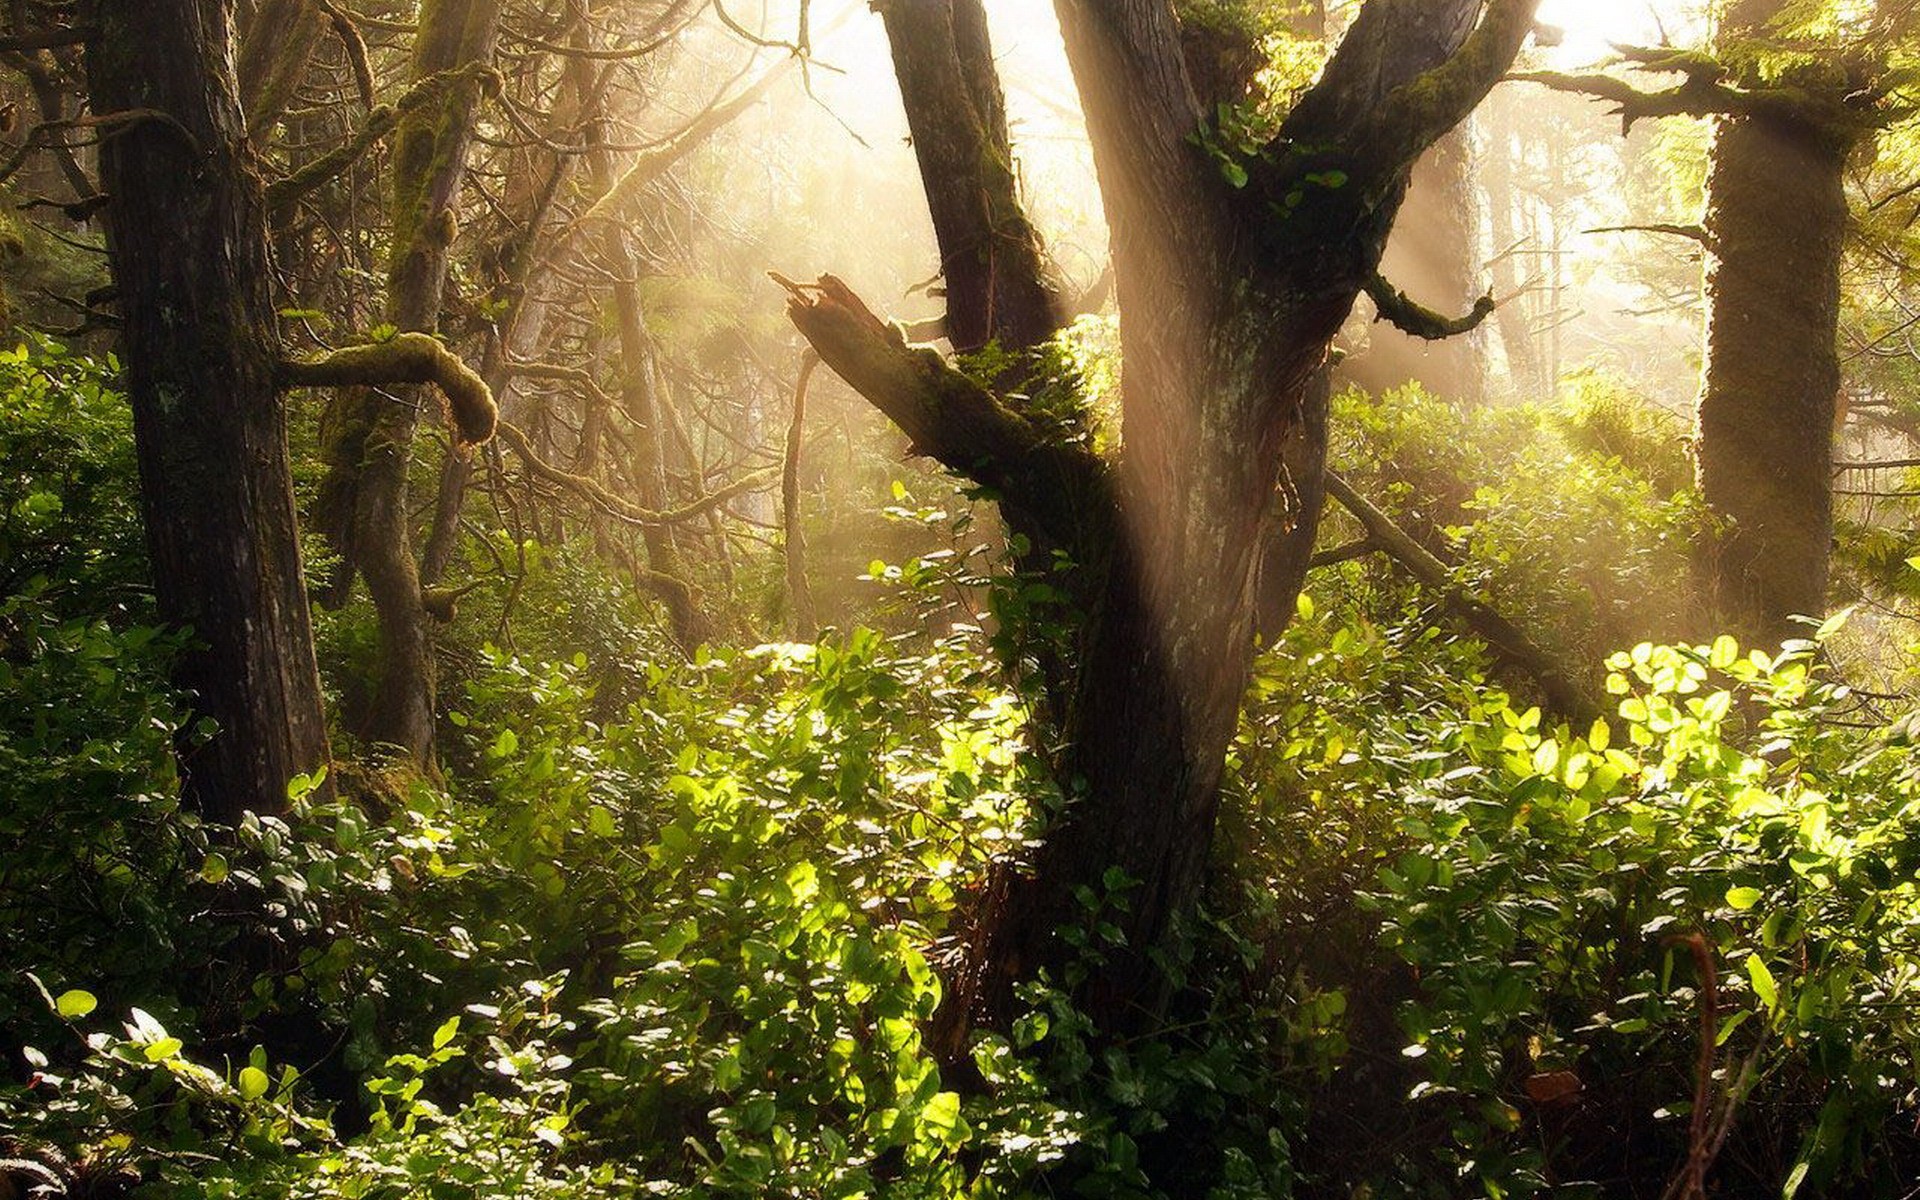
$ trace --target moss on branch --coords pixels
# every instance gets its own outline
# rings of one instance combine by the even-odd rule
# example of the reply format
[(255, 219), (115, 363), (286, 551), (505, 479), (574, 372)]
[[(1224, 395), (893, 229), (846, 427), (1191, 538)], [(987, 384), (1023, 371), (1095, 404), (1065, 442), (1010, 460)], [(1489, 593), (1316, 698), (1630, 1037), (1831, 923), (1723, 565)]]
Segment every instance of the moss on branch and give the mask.
[(1470, 312), (1460, 317), (1449, 317), (1422, 305), (1395, 287), (1383, 277), (1377, 274), (1366, 284), (1365, 291), (1375, 304), (1379, 317), (1410, 336), (1430, 341), (1436, 341), (1463, 335), (1479, 327), (1496, 309), (1496, 302), (1490, 294), (1479, 298)]
[(401, 333), (389, 341), (346, 347), (312, 360), (284, 360), (278, 364), (278, 378), (283, 387), (334, 387), (432, 384), (445, 401), (445, 416), (459, 446), (481, 445), (493, 437), (498, 423), (498, 407), (485, 381), (440, 341), (426, 333)]

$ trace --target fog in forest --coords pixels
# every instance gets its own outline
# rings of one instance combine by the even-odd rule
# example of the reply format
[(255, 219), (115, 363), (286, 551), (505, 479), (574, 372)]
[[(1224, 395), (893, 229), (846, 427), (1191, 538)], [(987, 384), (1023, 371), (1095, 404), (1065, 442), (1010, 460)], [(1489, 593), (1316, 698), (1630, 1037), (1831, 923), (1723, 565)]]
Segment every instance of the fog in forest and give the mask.
[(0, 7), (0, 1200), (1052, 1200), (1710, 1200), (1917, 1200), (1920, 1099), (1920, 0), (33, 0)]

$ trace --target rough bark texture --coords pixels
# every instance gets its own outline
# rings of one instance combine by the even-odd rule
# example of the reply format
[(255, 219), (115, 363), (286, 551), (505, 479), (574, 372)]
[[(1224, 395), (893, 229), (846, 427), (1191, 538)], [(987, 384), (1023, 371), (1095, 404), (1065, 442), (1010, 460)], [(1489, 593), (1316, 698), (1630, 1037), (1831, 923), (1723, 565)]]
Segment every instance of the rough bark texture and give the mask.
[(260, 182), (248, 146), (232, 72), (230, 6), (217, 0), (154, 0), (142, 6), (102, 5), (87, 62), (93, 110), (100, 115), (138, 109), (165, 115), (131, 125), (100, 145), (101, 184), (107, 196), (113, 273), (119, 288), (145, 516), (159, 608), (166, 621), (192, 627), (199, 644), (181, 660), (181, 682), (193, 692), (196, 712), (217, 722), (219, 732), (202, 747), (182, 747), (188, 796), (211, 818), (231, 822), (243, 811), (279, 812), (289, 778), (325, 764), (328, 752), (291, 491), (284, 413), (273, 375), (277, 341)]
[[(434, 702), (433, 618), (427, 608), (413, 548), (407, 480), (424, 392), (399, 392), (397, 400), (361, 389), (344, 393), (330, 406), (324, 432), (329, 469), (316, 512), (348, 565), (364, 578), (378, 615), (380, 664), (372, 703), (355, 723), (367, 742), (392, 748), (424, 769), (433, 766)], [(486, 81), (471, 74), (448, 85), (437, 102), (406, 113), (394, 133), (392, 173), (392, 251), (387, 290), (387, 320), (401, 332), (432, 333), (436, 329), (455, 227), (454, 209), (464, 175), (474, 119)], [(421, 10), (411, 73), (416, 81), (490, 60), (501, 13), (501, 0), (428, 0)]]
[[(1840, 378), (1837, 348), (1840, 261), (1847, 219), (1844, 172), (1850, 141), (1819, 120), (1756, 114), (1722, 119), (1715, 135), (1708, 186), (1707, 353), (1698, 408), (1697, 467), (1702, 496), (1721, 525), (1705, 545), (1706, 575), (1719, 620), (1747, 640), (1769, 645), (1804, 632), (1791, 618), (1824, 614), (1832, 524), (1831, 476), (1832, 436)], [(1784, 0), (1749, 0), (1731, 7), (1722, 30), (1723, 41), (1758, 35)]]
[[(1017, 983), (1043, 971), (1069, 986), (1107, 1034), (1122, 1035), (1157, 1023), (1169, 992), (1151, 957), (1198, 896), (1210, 847), (1222, 773), (1255, 645), (1256, 567), (1270, 538), (1286, 440), (1302, 426), (1332, 338), (1375, 271), (1414, 159), (1467, 115), (1510, 64), (1532, 22), (1532, 0), (1497, 0), (1483, 13), (1480, 0), (1370, 0), (1316, 88), (1292, 112), (1270, 158), (1249, 163), (1246, 187), (1233, 189), (1192, 138), (1204, 114), (1186, 70), (1176, 18), (1163, 0), (1058, 0), (1056, 8), (1085, 112), (1110, 230), (1122, 324), (1124, 453), (1111, 465), (1024, 416), (1017, 391), (1002, 398), (889, 331), (834, 279), (796, 292), (790, 313), (828, 364), (907, 432), (918, 449), (996, 491), (1012, 529), (1058, 547), (1072, 565), (1056, 574), (1068, 599), (1069, 646), (1050, 667), (1042, 660), (1043, 729), (1064, 799), (1032, 861), (997, 878), (958, 992), (979, 1021), (1004, 1021)], [(1059, 933), (1086, 924), (1088, 888), (1124, 942), (1085, 962)], [(949, 265), (964, 242), (936, 223)], [(930, 194), (951, 185), (939, 176), (925, 180)]]

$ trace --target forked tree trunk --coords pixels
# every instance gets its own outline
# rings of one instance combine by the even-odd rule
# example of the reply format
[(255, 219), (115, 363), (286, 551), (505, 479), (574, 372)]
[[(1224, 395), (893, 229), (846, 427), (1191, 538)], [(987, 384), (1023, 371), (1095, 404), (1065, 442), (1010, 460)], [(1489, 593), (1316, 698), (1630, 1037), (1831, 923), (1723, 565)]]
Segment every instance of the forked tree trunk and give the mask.
[[(1533, 0), (1432, 0), (1369, 0), (1318, 86), (1296, 106), (1267, 157), (1247, 163), (1237, 189), (1195, 144), (1205, 114), (1187, 74), (1174, 13), (1162, 0), (1059, 0), (1057, 10), (1087, 119), (1112, 241), (1122, 323), (1124, 452), (1109, 464), (1029, 414), (1014, 371), (989, 389), (899, 338), (835, 279), (795, 291), (790, 314), (827, 363), (905, 430), (917, 449), (995, 491), (1010, 526), (1031, 544), (1060, 551), (1051, 579), (1069, 598), (1062, 651), (1039, 659), (1044, 744), (1065, 800), (1032, 860), (997, 877), (958, 993), (978, 1020), (1001, 1023), (1012, 1013), (1015, 985), (1043, 971), (1071, 990), (1105, 1033), (1119, 1036), (1157, 1023), (1170, 987), (1152, 957), (1201, 891), (1225, 761), (1254, 649), (1256, 573), (1280, 491), (1283, 444), (1303, 424), (1333, 336), (1375, 271), (1415, 158), (1468, 114), (1505, 71), (1532, 24)], [(1005, 209), (991, 198), (1012, 192), (1005, 131), (974, 85), (919, 88), (901, 80), (918, 145), (933, 127), (961, 152), (921, 156), (933, 211), (974, 215), (936, 224), (952, 301), (954, 272), (981, 268), (980, 246), (1008, 251), (987, 258), (997, 272), (1037, 255), (1037, 241), (982, 229)], [(992, 77), (976, 0), (895, 0), (887, 22), (901, 58), (895, 13), (906, 6), (932, 27), (928, 42), (959, 56), (939, 73), (951, 81)], [(1062, 933), (1091, 925), (1088, 896), (1121, 941), (1086, 959)], [(985, 313), (949, 314), (949, 328), (978, 327), (1019, 345), (1014, 330), (995, 326), (1005, 304)], [(971, 209), (940, 194), (970, 187), (981, 194)], [(942, 1032), (945, 1052), (958, 1048), (957, 1020)]]
[[(1708, 187), (1707, 352), (1698, 407), (1697, 469), (1702, 496), (1719, 525), (1703, 546), (1707, 579), (1718, 618), (1746, 640), (1771, 645), (1804, 631), (1792, 618), (1825, 613), (1832, 528), (1832, 439), (1841, 374), (1837, 353), (1841, 257), (1848, 213), (1843, 176), (1852, 140), (1812, 120), (1750, 116), (1721, 119), (1713, 143)], [(1729, 7), (1721, 33), (1724, 42), (1759, 36), (1787, 0), (1744, 0)]]
[(283, 405), (274, 380), (277, 339), (260, 180), (249, 146), (232, 72), (231, 7), (220, 0), (154, 0), (144, 5), (102, 4), (86, 61), (94, 114), (147, 113), (100, 143), (101, 189), (107, 197), (111, 262), (123, 315), (128, 390), (134, 413), (143, 509), (160, 612), (168, 623), (192, 627), (197, 644), (180, 661), (180, 682), (192, 691), (194, 711), (218, 726), (205, 746), (182, 743), (187, 796), (209, 818), (230, 823), (244, 811), (280, 812), (290, 777), (326, 764), (328, 752), (291, 489)]

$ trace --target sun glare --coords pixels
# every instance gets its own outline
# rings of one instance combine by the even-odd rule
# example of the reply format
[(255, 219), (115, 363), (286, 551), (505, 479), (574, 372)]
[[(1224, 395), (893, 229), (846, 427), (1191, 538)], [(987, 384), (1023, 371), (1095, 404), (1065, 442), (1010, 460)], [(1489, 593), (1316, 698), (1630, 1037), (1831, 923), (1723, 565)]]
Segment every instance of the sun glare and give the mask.
[(1608, 57), (1614, 44), (1650, 44), (1659, 42), (1663, 35), (1682, 43), (1693, 30), (1692, 4), (1651, 3), (1646, 0), (1545, 0), (1539, 10), (1539, 21), (1563, 31), (1563, 42), (1550, 53), (1559, 65), (1591, 65)]

